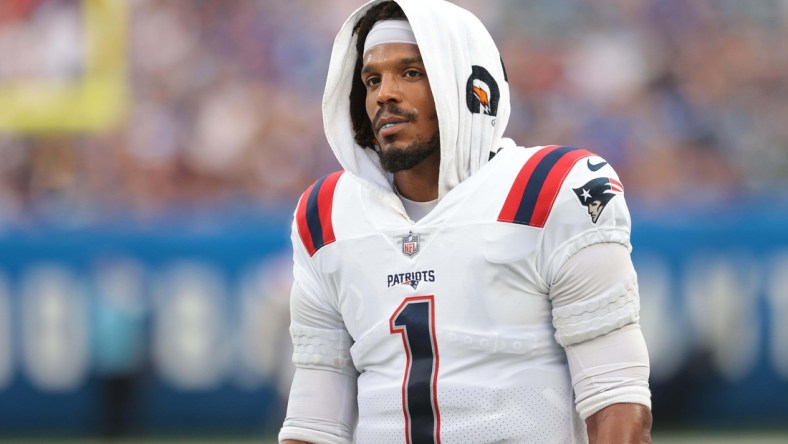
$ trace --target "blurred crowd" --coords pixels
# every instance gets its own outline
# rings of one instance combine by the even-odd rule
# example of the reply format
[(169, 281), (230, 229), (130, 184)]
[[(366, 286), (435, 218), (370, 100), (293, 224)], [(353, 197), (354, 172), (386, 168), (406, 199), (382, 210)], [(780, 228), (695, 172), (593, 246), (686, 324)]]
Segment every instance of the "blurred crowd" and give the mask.
[[(320, 1), (314, 0), (128, 0), (127, 15), (128, 103), (120, 124), (98, 131), (0, 131), (0, 224), (22, 224), (42, 219), (62, 223), (91, 223), (122, 214), (153, 218), (182, 210), (280, 204), (291, 207), (310, 182), (338, 168), (323, 133), (320, 102), (333, 38), (344, 20), (363, 0)], [(725, 204), (755, 195), (780, 197), (788, 179), (788, 0), (576, 0), (502, 1), (464, 0), (456, 2), (479, 15), (499, 44), (512, 89), (513, 111), (507, 134), (523, 146), (557, 144), (581, 146), (599, 153), (614, 165), (622, 177), (632, 206)], [(0, 5), (0, 88), (36, 79), (63, 83), (78, 78), (84, 53), (79, 0), (1, 0)]]

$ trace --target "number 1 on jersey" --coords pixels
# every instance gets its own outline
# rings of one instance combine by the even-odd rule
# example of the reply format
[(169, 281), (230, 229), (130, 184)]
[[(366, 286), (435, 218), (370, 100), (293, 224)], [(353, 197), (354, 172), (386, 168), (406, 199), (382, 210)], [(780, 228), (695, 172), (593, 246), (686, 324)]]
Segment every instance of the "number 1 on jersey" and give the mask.
[(402, 390), (402, 399), (406, 430), (406, 443), (413, 444), (440, 443), (440, 417), (437, 400), (437, 381), (439, 358), (434, 326), (434, 297), (430, 295), (406, 298), (390, 318), (390, 333), (402, 335), (407, 361)]

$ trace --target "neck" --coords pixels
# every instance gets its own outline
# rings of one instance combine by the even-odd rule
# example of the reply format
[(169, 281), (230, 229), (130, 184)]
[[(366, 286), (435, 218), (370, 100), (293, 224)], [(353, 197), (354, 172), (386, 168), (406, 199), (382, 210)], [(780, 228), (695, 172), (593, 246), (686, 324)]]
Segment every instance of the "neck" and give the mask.
[(436, 149), (436, 152), (414, 167), (410, 169), (401, 171), (394, 173), (394, 179), (395, 185), (401, 196), (416, 202), (427, 202), (432, 201), (438, 198), (438, 183), (440, 163), (440, 154)]

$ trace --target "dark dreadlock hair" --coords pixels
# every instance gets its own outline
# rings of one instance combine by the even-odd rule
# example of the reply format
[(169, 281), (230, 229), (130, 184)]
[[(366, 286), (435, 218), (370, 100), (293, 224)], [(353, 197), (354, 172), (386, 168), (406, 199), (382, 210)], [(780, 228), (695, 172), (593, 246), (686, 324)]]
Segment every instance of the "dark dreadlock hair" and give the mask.
[(399, 19), (406, 19), (406, 15), (395, 1), (386, 1), (377, 4), (370, 8), (359, 20), (354, 27), (353, 32), (358, 36), (356, 45), (357, 57), (350, 97), (350, 114), (354, 132), (355, 141), (363, 148), (373, 148), (374, 135), (365, 105), (366, 97), (366, 88), (362, 81), (360, 73), (362, 66), (364, 44), (371, 29), (375, 23), (382, 20)]

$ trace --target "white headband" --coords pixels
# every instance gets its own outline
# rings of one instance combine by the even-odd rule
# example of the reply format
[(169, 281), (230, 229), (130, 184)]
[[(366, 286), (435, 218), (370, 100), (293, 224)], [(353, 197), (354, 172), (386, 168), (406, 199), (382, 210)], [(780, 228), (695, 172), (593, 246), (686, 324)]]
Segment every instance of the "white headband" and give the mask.
[(408, 21), (400, 19), (398, 20), (384, 20), (376, 22), (368, 34), (364, 46), (364, 54), (373, 47), (383, 44), (392, 43), (402, 43), (417, 44), (415, 36)]

